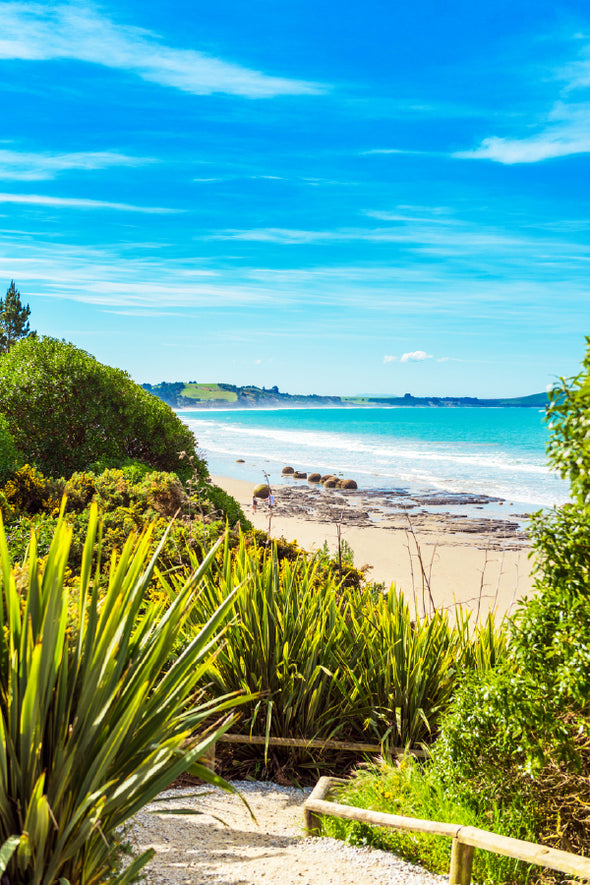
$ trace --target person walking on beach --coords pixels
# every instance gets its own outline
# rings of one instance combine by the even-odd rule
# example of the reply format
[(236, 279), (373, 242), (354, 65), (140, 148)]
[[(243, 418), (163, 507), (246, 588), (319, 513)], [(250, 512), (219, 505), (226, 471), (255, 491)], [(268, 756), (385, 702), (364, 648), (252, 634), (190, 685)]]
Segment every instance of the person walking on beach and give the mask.
[(253, 514), (255, 514), (257, 510), (257, 500), (256, 496), (253, 496), (252, 503), (252, 508)]
[(274, 496), (271, 492), (268, 499), (268, 502), (269, 510), (273, 510), (275, 503), (275, 498)]

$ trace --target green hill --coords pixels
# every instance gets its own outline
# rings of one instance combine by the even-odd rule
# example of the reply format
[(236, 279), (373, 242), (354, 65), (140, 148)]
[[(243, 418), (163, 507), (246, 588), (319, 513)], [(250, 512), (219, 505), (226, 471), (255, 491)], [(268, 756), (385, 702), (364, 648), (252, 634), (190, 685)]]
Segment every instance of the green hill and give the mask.
[(174, 408), (216, 408), (232, 406), (241, 407), (286, 407), (298, 405), (342, 405), (341, 397), (326, 397), (314, 395), (293, 395), (280, 392), (276, 386), (269, 389), (255, 386), (239, 386), (221, 383), (201, 383), (193, 382), (162, 382), (156, 385), (144, 384), (143, 388), (162, 399)]
[(369, 396), (347, 397), (311, 395), (294, 395), (280, 392), (277, 386), (270, 388), (252, 386), (239, 386), (222, 383), (205, 383), (194, 381), (180, 382), (161, 382), (155, 385), (143, 384), (144, 388), (173, 407), (177, 408), (278, 407), (301, 406), (377, 406), (381, 405), (402, 406), (459, 407), (469, 406), (484, 407), (527, 407), (544, 408), (548, 403), (548, 396), (546, 392), (515, 398), (480, 399), (476, 397), (415, 397), (408, 393), (403, 396)]

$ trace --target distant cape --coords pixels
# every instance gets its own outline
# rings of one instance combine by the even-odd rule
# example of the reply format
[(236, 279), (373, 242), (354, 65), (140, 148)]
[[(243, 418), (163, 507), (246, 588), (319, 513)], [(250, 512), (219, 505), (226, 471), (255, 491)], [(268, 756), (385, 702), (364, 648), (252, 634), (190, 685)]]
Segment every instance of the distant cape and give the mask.
[(301, 407), (363, 407), (379, 406), (412, 407), (418, 406), (441, 407), (484, 407), (545, 408), (549, 401), (548, 394), (544, 392), (516, 398), (491, 398), (481, 399), (476, 397), (454, 396), (437, 397), (433, 396), (418, 397), (407, 393), (403, 396), (328, 396), (281, 393), (277, 387), (237, 386), (233, 384), (188, 382), (163, 382), (153, 385), (146, 383), (141, 386), (174, 408), (224, 408), (278, 408)]

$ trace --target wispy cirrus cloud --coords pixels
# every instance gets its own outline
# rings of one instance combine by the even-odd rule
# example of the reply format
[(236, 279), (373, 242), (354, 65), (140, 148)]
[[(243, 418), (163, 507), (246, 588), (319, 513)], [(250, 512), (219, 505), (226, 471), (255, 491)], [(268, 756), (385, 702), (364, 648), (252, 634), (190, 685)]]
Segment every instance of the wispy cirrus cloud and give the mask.
[(68, 198), (44, 195), (4, 193), (0, 193), (0, 203), (32, 205), (61, 208), (91, 210), (109, 210), (150, 214), (171, 214), (181, 210), (159, 207), (150, 207), (123, 203), (80, 198)]
[(137, 167), (155, 162), (153, 158), (130, 156), (116, 151), (55, 153), (23, 151), (8, 149), (0, 149), (0, 179), (28, 181), (53, 179), (60, 173), (73, 170), (94, 171), (115, 167)]
[(455, 152), (452, 156), (462, 159), (471, 159), (490, 160), (508, 165), (520, 163), (533, 163), (545, 160), (590, 152), (590, 101), (573, 106), (558, 102), (547, 117), (547, 122), (538, 134), (527, 138), (518, 139), (503, 138), (494, 136), (484, 139), (477, 149)]
[(201, 266), (191, 259), (184, 260), (155, 257), (150, 243), (145, 257), (129, 257), (119, 245), (99, 247), (75, 246), (37, 239), (33, 243), (27, 235), (4, 234), (0, 229), (0, 279), (19, 281), (21, 291), (29, 296), (53, 298), (93, 305), (108, 312), (114, 309), (137, 315), (147, 310), (167, 313), (171, 310), (210, 307), (216, 308), (261, 305), (271, 306), (281, 294), (280, 290), (268, 288), (231, 275), (220, 276), (216, 269)]
[(527, 134), (523, 136), (492, 136), (484, 138), (475, 149), (455, 151), (451, 156), (461, 159), (489, 160), (508, 165), (522, 163), (534, 163), (550, 159), (590, 152), (590, 98), (588, 94), (590, 87), (590, 44), (584, 36), (578, 34), (578, 40), (584, 40), (586, 44), (573, 62), (549, 72), (548, 81), (552, 84), (564, 84), (557, 91), (547, 111), (536, 119), (527, 119)]
[(553, 251), (552, 260), (587, 256), (587, 247), (555, 238), (549, 243), (545, 236), (537, 236), (531, 231), (526, 232), (495, 227), (451, 217), (443, 218), (426, 215), (423, 209), (420, 215), (409, 212), (365, 212), (366, 215), (393, 222), (389, 226), (339, 228), (324, 230), (269, 228), (233, 229), (207, 234), (206, 239), (289, 245), (332, 244), (362, 242), (398, 244), (400, 249), (445, 257), (473, 256), (481, 264), (484, 251), (488, 260), (514, 260), (515, 255), (529, 263), (533, 254), (538, 251), (546, 256), (549, 245)]
[(198, 95), (224, 93), (251, 98), (266, 98), (282, 95), (312, 95), (324, 92), (326, 88), (320, 84), (273, 76), (193, 50), (167, 46), (156, 34), (138, 27), (116, 23), (104, 15), (93, 4), (84, 2), (56, 3), (50, 1), (46, 3), (22, 2), (0, 3), (0, 58), (33, 61), (60, 59), (71, 59), (132, 72), (144, 80)]
[[(481, 324), (487, 336), (490, 321), (501, 314), (506, 322), (518, 323), (525, 315), (529, 334), (550, 333), (554, 329), (555, 278), (541, 275), (532, 280), (529, 266), (527, 276), (515, 274), (500, 282), (497, 277), (478, 279), (462, 261), (458, 267), (440, 266), (427, 259), (411, 269), (395, 262), (288, 269), (254, 268), (195, 258), (193, 250), (189, 255), (179, 256), (173, 244), (134, 243), (132, 249), (121, 243), (94, 247), (69, 245), (56, 236), (31, 238), (30, 232), (0, 231), (0, 280), (16, 279), (23, 295), (91, 305), (103, 311), (116, 311), (139, 316), (155, 311), (158, 315), (198, 310), (229, 311), (234, 319), (242, 308), (250, 318), (255, 309), (275, 315), (279, 307), (289, 319), (284, 335), (293, 338), (309, 333), (309, 309), (327, 309), (334, 320), (317, 324), (317, 334), (338, 339), (362, 328), (370, 335), (382, 338), (382, 331), (377, 333), (373, 317), (379, 317), (378, 329), (392, 328), (409, 340), (425, 316), (448, 328), (456, 328), (464, 335), (465, 316)], [(582, 276), (579, 285), (571, 285), (560, 294), (561, 325), (579, 333), (581, 315), (587, 310), (587, 275)], [(361, 310), (352, 326), (347, 311)], [(225, 339), (233, 327), (229, 320), (224, 329)], [(408, 366), (420, 363), (407, 357)], [(299, 315), (301, 323), (291, 321)]]

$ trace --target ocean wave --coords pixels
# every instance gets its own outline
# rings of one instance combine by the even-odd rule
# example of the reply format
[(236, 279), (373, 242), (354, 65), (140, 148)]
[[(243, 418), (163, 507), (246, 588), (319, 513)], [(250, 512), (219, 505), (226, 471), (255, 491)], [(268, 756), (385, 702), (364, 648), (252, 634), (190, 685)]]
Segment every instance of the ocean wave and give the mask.
[[(298, 469), (347, 474), (369, 488), (406, 487), (412, 489), (438, 489), (451, 492), (474, 492), (518, 501), (529, 506), (551, 506), (567, 501), (567, 486), (545, 463), (544, 436), (538, 433), (531, 440), (525, 431), (531, 419), (522, 422), (525, 428), (520, 435), (512, 428), (495, 438), (490, 431), (490, 417), (485, 415), (480, 430), (474, 419), (463, 436), (455, 413), (450, 424), (445, 425), (446, 416), (439, 416), (436, 431), (455, 438), (425, 438), (397, 432), (398, 428), (382, 424), (375, 428), (369, 421), (361, 432), (351, 432), (345, 421), (335, 429), (332, 415), (326, 417), (329, 429), (307, 428), (292, 411), (288, 417), (283, 412), (274, 419), (267, 413), (254, 415), (249, 411), (238, 417), (226, 412), (221, 420), (218, 415), (181, 416), (195, 433), (200, 445), (210, 457), (229, 461), (244, 458), (279, 474), (283, 465), (290, 464)], [(420, 430), (420, 418), (412, 415), (413, 422)], [(424, 426), (424, 436), (432, 432), (432, 427)], [(316, 426), (321, 417), (317, 413), (312, 417)], [(511, 418), (518, 432), (518, 418)], [(290, 421), (290, 428), (280, 425)]]

